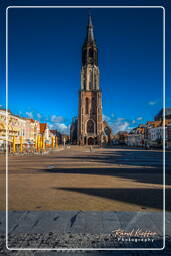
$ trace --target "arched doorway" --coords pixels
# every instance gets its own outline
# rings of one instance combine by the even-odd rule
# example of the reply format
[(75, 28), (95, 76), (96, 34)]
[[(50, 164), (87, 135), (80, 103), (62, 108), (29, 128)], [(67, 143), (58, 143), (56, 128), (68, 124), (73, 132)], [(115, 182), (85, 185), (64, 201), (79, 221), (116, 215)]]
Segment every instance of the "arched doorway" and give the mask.
[(88, 139), (88, 145), (94, 145), (94, 138), (90, 137)]

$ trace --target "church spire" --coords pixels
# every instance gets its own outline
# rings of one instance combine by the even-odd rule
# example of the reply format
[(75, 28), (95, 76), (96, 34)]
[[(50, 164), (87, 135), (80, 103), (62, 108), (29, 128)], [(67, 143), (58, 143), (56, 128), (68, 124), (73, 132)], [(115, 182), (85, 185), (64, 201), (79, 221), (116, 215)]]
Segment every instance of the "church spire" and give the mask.
[(100, 78), (99, 76), (100, 74), (98, 64), (98, 48), (97, 48), (93, 32), (93, 28), (91, 16), (89, 13), (86, 35), (86, 38), (83, 44), (82, 49), (82, 56), (81, 79), (81, 88), (79, 94), (79, 105), (78, 130), (78, 141), (80, 145), (93, 144), (98, 144), (100, 145), (103, 141), (103, 132), (102, 109), (102, 95), (99, 83)]
[(90, 41), (88, 42), (93, 41), (94, 41), (94, 35), (93, 31), (92, 18), (90, 14), (89, 15), (88, 23), (87, 30), (87, 41)]
[(90, 14), (89, 13), (88, 20), (87, 31), (85, 40), (84, 41), (82, 48), (82, 66), (88, 65), (89, 64), (98, 66), (98, 50), (96, 46), (96, 42), (94, 36), (93, 29), (92, 18)]
[(89, 26), (92, 26), (92, 18), (90, 12), (89, 15)]

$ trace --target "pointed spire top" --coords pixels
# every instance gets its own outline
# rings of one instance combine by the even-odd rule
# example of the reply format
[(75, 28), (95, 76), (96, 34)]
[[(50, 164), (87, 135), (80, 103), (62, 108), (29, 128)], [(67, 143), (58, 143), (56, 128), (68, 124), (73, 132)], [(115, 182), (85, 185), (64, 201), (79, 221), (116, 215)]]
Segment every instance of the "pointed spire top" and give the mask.
[(89, 17), (88, 26), (90, 27), (94, 26), (92, 24), (92, 19), (90, 11), (89, 12)]
[(88, 24), (87, 29), (87, 40), (90, 41), (94, 41), (94, 35), (93, 31), (92, 18), (90, 11), (89, 9), (89, 12)]

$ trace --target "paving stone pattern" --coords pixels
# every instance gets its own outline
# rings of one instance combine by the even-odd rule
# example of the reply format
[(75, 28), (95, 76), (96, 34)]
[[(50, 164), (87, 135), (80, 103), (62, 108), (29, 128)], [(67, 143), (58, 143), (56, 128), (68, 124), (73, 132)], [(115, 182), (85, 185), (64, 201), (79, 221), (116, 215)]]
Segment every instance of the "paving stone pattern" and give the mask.
[[(67, 248), (96, 248), (94, 249), (103, 248), (147, 248), (162, 248), (163, 244), (162, 233), (162, 212), (105, 212), (63, 211), (48, 211), (44, 212), (38, 211), (27, 211), (23, 212), (11, 211), (9, 214), (9, 226), (8, 247), (11, 248)], [(125, 251), (81, 251), (79, 250), (74, 252), (70, 251), (59, 252), (53, 251), (10, 251), (5, 248), (5, 212), (0, 212), (0, 255), (81, 255), (126, 255), (152, 255), (169, 255), (171, 244), (171, 214), (167, 212), (166, 215), (166, 249), (159, 251), (155, 250), (131, 251), (133, 250)], [(133, 242), (120, 241), (113, 231), (119, 228), (129, 232), (133, 228), (137, 229), (138, 228), (146, 229), (157, 232), (157, 235), (153, 241), (142, 242), (138, 240), (134, 240)]]

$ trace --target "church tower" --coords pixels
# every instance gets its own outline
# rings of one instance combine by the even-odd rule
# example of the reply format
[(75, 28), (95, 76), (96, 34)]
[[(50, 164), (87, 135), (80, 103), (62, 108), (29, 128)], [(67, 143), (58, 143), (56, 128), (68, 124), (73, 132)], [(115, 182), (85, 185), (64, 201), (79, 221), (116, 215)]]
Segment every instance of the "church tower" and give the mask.
[(103, 128), (102, 113), (102, 93), (100, 89), (99, 82), (99, 78), (98, 55), (98, 51), (94, 37), (91, 16), (89, 18), (87, 29), (87, 35), (82, 47), (82, 57), (81, 80), (81, 88), (79, 92), (79, 105), (78, 128), (78, 143), (81, 145), (86, 145), (86, 144), (90, 145), (101, 144), (102, 142), (102, 132)]

